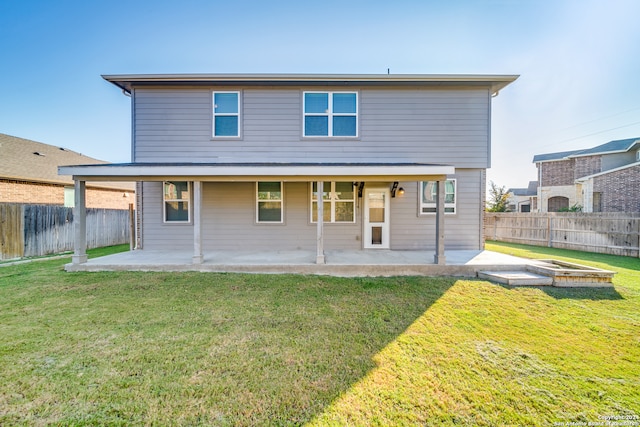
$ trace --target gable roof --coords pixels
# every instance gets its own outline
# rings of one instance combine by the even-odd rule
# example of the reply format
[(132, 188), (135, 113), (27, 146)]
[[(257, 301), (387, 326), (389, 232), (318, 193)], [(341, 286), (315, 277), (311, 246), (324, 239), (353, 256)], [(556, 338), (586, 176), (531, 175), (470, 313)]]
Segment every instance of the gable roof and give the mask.
[(134, 86), (161, 86), (165, 85), (176, 86), (222, 85), (265, 86), (325, 86), (329, 85), (350, 86), (429, 86), (433, 87), (444, 86), (470, 86), (489, 87), (492, 94), (496, 94), (503, 88), (517, 79), (519, 75), (465, 75), (405, 74), (136, 74), (132, 75), (102, 75), (104, 79), (119, 87), (130, 94)]
[(589, 149), (576, 150), (561, 152), (535, 155), (533, 159), (533, 163), (549, 161), (565, 160), (566, 159), (585, 156), (608, 154), (627, 152), (635, 147), (640, 148), (640, 137), (618, 140), (614, 140)]
[[(91, 163), (96, 164), (107, 164), (108, 162), (89, 157), (71, 150), (5, 134), (0, 133), (0, 178), (14, 180), (65, 185), (74, 185), (71, 176), (58, 175), (58, 167), (65, 165), (74, 165)], [(98, 187), (128, 190), (134, 190), (134, 183), (101, 183)]]

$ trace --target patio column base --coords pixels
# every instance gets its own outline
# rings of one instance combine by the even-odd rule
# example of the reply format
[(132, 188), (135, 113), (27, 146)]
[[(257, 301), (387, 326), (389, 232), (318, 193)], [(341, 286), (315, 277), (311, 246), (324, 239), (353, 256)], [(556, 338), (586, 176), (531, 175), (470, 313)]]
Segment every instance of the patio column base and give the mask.
[(316, 259), (316, 264), (325, 264), (325, 256), (323, 255), (318, 255)]
[(72, 255), (72, 264), (83, 264), (87, 262), (88, 258), (86, 254), (84, 255)]
[(197, 256), (193, 256), (192, 259), (192, 263), (195, 264), (202, 264), (203, 262), (203, 256), (201, 255)]
[(434, 263), (437, 265), (445, 265), (446, 263), (446, 256), (444, 255), (440, 255), (436, 254), (435, 256), (434, 254)]

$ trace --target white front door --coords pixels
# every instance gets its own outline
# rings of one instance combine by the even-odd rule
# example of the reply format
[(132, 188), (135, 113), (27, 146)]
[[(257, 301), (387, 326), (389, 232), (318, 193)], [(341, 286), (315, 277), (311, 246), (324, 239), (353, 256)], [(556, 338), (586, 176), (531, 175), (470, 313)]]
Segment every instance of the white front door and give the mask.
[(390, 195), (390, 191), (388, 187), (382, 188), (364, 188), (364, 248), (376, 248), (389, 249), (389, 239)]

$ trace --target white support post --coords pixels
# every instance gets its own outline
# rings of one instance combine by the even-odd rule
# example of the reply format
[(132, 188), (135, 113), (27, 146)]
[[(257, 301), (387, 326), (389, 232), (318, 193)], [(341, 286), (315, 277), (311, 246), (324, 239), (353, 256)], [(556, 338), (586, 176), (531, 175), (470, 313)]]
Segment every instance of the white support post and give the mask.
[(202, 181), (193, 181), (193, 220), (194, 242), (194, 253), (192, 261), (193, 264), (203, 264), (202, 242), (201, 219), (202, 197)]
[(438, 265), (445, 265), (446, 263), (444, 239), (445, 230), (444, 223), (445, 199), (445, 180), (439, 180), (436, 182), (437, 190), (436, 217), (436, 253), (434, 257), (434, 263)]
[(86, 229), (86, 185), (85, 181), (75, 180), (74, 183), (74, 210), (73, 208), (75, 233), (74, 238), (74, 253), (72, 257), (72, 264), (82, 264), (87, 262), (87, 257), (86, 250), (87, 246)]
[(323, 226), (324, 222), (323, 220), (324, 216), (323, 181), (318, 181), (317, 184), (317, 251), (316, 264), (325, 264), (324, 245)]

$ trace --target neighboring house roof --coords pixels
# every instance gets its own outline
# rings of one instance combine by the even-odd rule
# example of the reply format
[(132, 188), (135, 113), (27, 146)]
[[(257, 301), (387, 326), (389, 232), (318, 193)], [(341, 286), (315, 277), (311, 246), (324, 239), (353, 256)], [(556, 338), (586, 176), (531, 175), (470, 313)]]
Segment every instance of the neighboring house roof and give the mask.
[(578, 153), (583, 150), (571, 150), (573, 151), (558, 152), (554, 153), (550, 153), (535, 155), (533, 159), (534, 164), (535, 163), (549, 161), (554, 161), (563, 160), (567, 158), (571, 155)]
[(512, 193), (515, 196), (536, 196), (537, 194), (537, 181), (530, 181), (527, 188), (511, 188), (507, 190), (508, 193)]
[[(57, 184), (62, 185), (74, 185), (71, 176), (64, 176), (58, 175), (58, 166), (93, 163), (107, 164), (107, 162), (89, 157), (67, 149), (0, 133), (0, 178), (22, 181)], [(134, 184), (125, 182), (103, 182), (101, 183), (92, 183), (90, 186), (131, 191), (135, 188)]]
[(565, 160), (566, 159), (576, 157), (607, 154), (626, 152), (636, 148), (640, 148), (640, 138), (636, 137), (622, 140), (614, 140), (598, 146), (588, 149), (543, 154), (535, 155), (533, 159), (534, 163), (549, 161)]
[(590, 149), (583, 150), (575, 154), (569, 157), (574, 157), (613, 153), (626, 152), (632, 149), (636, 145), (640, 146), (640, 138), (630, 138), (628, 139), (611, 141), (607, 143), (594, 147)]
[(298, 86), (325, 86), (329, 85), (350, 86), (398, 86), (415, 85), (436, 87), (445, 86), (469, 86), (490, 87), (492, 94), (496, 94), (503, 88), (517, 79), (519, 75), (449, 75), (407, 74), (368, 74), (362, 75), (346, 74), (139, 74), (137, 75), (102, 75), (103, 78), (130, 93), (133, 86), (164, 85), (223, 85)]

